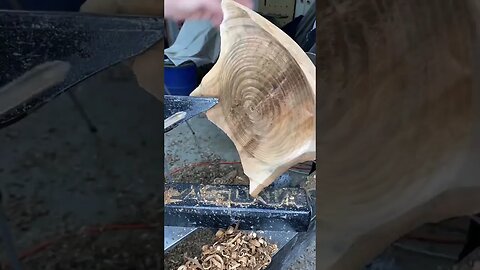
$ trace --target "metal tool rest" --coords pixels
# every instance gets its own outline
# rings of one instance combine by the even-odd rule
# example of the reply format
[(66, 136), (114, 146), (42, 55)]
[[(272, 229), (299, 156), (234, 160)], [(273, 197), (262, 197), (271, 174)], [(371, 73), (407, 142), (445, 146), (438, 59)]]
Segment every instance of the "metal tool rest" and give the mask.
[(278, 252), (273, 256), (271, 264), (268, 269), (280, 269), (284, 262), (296, 257), (314, 237), (316, 225), (315, 219), (316, 215), (315, 208), (315, 191), (307, 192), (300, 188), (279, 188), (274, 185), (261, 193), (258, 199), (251, 198), (248, 193), (248, 186), (207, 185), (193, 184), (166, 184), (165, 193), (177, 194), (174, 196), (170, 196), (165, 203), (165, 227), (164, 252), (168, 252), (184, 239), (201, 228), (210, 228), (214, 229), (223, 228), (237, 224), (241, 230), (248, 231), (254, 230), (258, 235), (262, 236), (278, 246)]

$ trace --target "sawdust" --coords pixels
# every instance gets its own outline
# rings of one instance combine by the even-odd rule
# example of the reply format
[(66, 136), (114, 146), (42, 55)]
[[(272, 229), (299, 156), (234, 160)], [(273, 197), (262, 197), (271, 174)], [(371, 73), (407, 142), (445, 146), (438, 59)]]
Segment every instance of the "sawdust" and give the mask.
[[(170, 172), (172, 177), (171, 180), (175, 183), (211, 184), (242, 185), (249, 185), (248, 177), (244, 173), (240, 164), (226, 164), (221, 162), (221, 159), (213, 155), (204, 156), (204, 160), (209, 160), (208, 164), (202, 163), (191, 164), (183, 167), (173, 167)], [(215, 238), (215, 234), (212, 230), (204, 228), (205, 229), (199, 229), (190, 235), (166, 253), (165, 252), (164, 267), (168, 270), (177, 270), (185, 261), (185, 257), (193, 258), (202, 256), (202, 246), (211, 244), (211, 239)], [(171, 197), (176, 195), (175, 192), (166, 192), (164, 199), (166, 203), (171, 202)], [(173, 161), (176, 157), (170, 156)]]
[(168, 188), (170, 189), (165, 190), (164, 195), (164, 202), (165, 204), (169, 204), (175, 202), (175, 200), (171, 198), (173, 197), (181, 195), (179, 191), (172, 188)]
[(244, 173), (240, 165), (226, 165), (217, 160), (209, 161), (207, 165), (202, 164), (202, 167), (198, 164), (188, 165), (184, 167), (172, 170), (172, 182), (181, 183), (217, 184), (246, 185), (250, 184), (248, 178)]
[(202, 246), (209, 244), (211, 244), (211, 239), (215, 238), (215, 233), (211, 229), (203, 228), (195, 231), (195, 232), (188, 236), (165, 254), (165, 257), (164, 261), (166, 270), (177, 270), (185, 261), (185, 257), (190, 257), (192, 258), (201, 256)]
[[(179, 168), (172, 168), (171, 173), (172, 177), (171, 179), (173, 183), (216, 184), (249, 185), (249, 181), (239, 164), (222, 164), (218, 157), (208, 156), (204, 158), (209, 161), (207, 165), (192, 164)], [(166, 270), (175, 270), (183, 264), (185, 256), (193, 258), (201, 256), (203, 245), (211, 244), (211, 240), (215, 234), (209, 229), (200, 229), (187, 237), (165, 254), (164, 265)], [(166, 204), (172, 202), (171, 197), (178, 195), (173, 191), (166, 191), (164, 200)]]
[(231, 270), (229, 269), (244, 270), (250, 269), (259, 270), (266, 269), (271, 262), (271, 258), (277, 250), (276, 244), (270, 244), (264, 239), (253, 232), (247, 233), (240, 231), (233, 227), (230, 227), (226, 230), (219, 230), (215, 235), (216, 242), (212, 245), (204, 245), (202, 248), (202, 254), (200, 259), (187, 257), (185, 264), (180, 266), (177, 270), (204, 270), (208, 269), (215, 270)]
[(301, 187), (305, 189), (305, 190), (311, 194), (315, 194), (316, 188), (316, 172), (313, 172), (313, 173), (306, 177), (306, 181), (301, 184)]

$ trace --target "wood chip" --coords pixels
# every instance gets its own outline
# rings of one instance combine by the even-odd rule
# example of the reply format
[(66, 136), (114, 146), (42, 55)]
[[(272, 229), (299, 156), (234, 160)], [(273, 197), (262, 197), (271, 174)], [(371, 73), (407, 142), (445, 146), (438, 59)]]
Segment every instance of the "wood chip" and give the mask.
[(215, 238), (222, 238), (225, 233), (226, 232), (222, 229), (221, 229), (219, 230), (218, 230), (215, 236), (217, 237)]
[(200, 260), (188, 258), (185, 264), (179, 267), (178, 270), (263, 270), (271, 263), (271, 258), (277, 250), (276, 244), (269, 244), (265, 239), (260, 237), (255, 233), (246, 233), (238, 230), (238, 225), (235, 227), (230, 227), (226, 230), (220, 230), (216, 233), (215, 238), (216, 242), (212, 245), (206, 245), (202, 247), (202, 255)]

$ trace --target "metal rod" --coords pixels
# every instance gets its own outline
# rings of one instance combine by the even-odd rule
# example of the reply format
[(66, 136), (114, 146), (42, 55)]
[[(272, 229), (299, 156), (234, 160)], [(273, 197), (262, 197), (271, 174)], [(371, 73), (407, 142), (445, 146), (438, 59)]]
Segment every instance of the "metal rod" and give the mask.
[(195, 136), (196, 135), (193, 129), (187, 120), (186, 123), (191, 132), (192, 132), (193, 136)]

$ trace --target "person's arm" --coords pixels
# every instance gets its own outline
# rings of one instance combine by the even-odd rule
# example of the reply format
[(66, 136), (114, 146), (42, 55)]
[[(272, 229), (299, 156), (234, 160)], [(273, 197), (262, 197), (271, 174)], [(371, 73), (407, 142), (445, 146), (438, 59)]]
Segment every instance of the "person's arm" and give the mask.
[[(165, 0), (164, 4), (164, 14), (165, 18), (177, 21), (182, 21), (190, 19), (197, 20), (207, 20), (211, 21), (214, 26), (220, 25), (223, 19), (223, 14), (221, 6), (221, 0)], [(237, 0), (237, 2), (250, 8), (253, 8), (253, 0)]]

